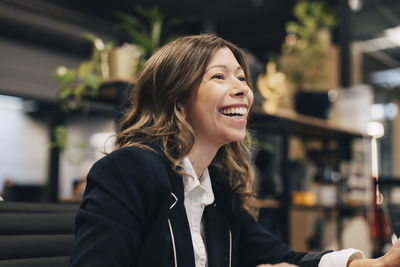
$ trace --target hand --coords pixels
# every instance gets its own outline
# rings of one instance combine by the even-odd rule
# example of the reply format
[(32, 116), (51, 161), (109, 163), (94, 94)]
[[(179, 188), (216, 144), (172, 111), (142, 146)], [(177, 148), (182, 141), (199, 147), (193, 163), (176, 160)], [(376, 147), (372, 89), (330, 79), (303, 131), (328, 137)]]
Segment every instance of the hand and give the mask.
[(387, 253), (381, 257), (377, 259), (380, 263), (380, 266), (387, 267), (400, 267), (400, 239), (398, 239)]
[(272, 266), (279, 267), (296, 267), (297, 265), (290, 264), (286, 263), (281, 263), (277, 264), (272, 264), (274, 265), (268, 264), (263, 264), (256, 266), (259, 267), (268, 267)]
[(392, 247), (386, 254), (379, 258), (375, 259), (360, 259), (351, 261), (348, 265), (348, 267), (400, 267), (400, 239), (398, 239), (394, 245)]

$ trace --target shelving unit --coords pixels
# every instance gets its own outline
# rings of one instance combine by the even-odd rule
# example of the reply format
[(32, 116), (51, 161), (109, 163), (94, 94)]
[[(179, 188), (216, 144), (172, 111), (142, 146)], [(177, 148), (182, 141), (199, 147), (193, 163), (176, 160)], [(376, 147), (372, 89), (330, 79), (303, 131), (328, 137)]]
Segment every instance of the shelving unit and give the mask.
[(282, 182), (282, 192), (276, 200), (266, 200), (260, 199), (258, 203), (260, 208), (274, 209), (278, 209), (279, 217), (279, 226), (282, 228), (280, 234), (282, 239), (289, 243), (290, 223), (290, 211), (297, 210), (321, 212), (337, 212), (337, 236), (339, 247), (342, 245), (340, 234), (343, 228), (342, 221), (345, 214), (350, 211), (362, 211), (366, 209), (365, 205), (350, 206), (343, 203), (341, 194), (343, 183), (343, 179), (336, 183), (336, 204), (329, 206), (318, 204), (311, 206), (296, 206), (292, 205), (292, 199), (291, 184), (289, 170), (289, 165), (290, 161), (289, 156), (289, 138), (292, 136), (297, 136), (307, 140), (319, 140), (325, 145), (332, 141), (337, 142), (340, 150), (341, 160), (349, 161), (352, 157), (351, 152), (351, 145), (354, 140), (360, 138), (368, 138), (367, 134), (345, 128), (329, 121), (312, 117), (301, 115), (294, 112), (288, 112), (280, 113), (275, 115), (267, 114), (258, 107), (254, 107), (249, 122), (249, 127), (251, 132), (257, 132), (262, 131), (277, 135), (279, 136), (278, 148), (279, 152), (279, 176)]
[[(133, 85), (123, 81), (110, 81), (102, 84), (99, 89), (98, 95), (94, 98), (91, 98), (84, 100), (90, 103), (90, 114), (98, 114), (110, 116), (113, 116), (116, 124), (121, 117), (124, 107), (123, 105), (127, 94)], [(67, 201), (64, 199), (60, 199), (58, 190), (60, 175), (60, 149), (57, 147), (52, 147), (50, 150), (48, 176), (49, 176), (48, 191), (48, 197), (49, 202)], [(68, 116), (74, 116), (78, 112), (80, 117), (82, 110), (77, 110), (67, 114), (63, 113), (58, 106), (54, 106), (53, 115), (49, 131), (53, 142), (55, 139), (54, 133), (56, 127), (64, 124)]]

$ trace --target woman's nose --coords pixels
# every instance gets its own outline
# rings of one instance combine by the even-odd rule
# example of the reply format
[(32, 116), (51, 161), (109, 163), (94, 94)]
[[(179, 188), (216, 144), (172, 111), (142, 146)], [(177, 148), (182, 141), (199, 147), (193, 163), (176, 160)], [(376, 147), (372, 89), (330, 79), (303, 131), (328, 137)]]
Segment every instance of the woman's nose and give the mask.
[(237, 80), (233, 82), (234, 84), (232, 85), (231, 96), (242, 97), (244, 97), (248, 95), (250, 90), (249, 86), (244, 82), (236, 79)]

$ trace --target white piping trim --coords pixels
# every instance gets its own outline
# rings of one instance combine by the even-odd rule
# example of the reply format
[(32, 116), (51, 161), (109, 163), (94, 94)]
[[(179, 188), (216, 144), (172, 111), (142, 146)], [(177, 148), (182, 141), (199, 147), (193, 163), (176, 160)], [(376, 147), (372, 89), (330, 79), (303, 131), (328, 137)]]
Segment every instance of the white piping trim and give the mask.
[(178, 199), (175, 195), (175, 194), (171, 192), (171, 195), (174, 197), (175, 201), (170, 207), (169, 209), (171, 209), (175, 206), (178, 201)]
[(171, 224), (170, 219), (168, 219), (169, 228), (172, 242), (174, 257), (174, 265), (175, 267), (179, 266), (177, 264), (177, 259), (176, 250), (174, 236)]
[(230, 243), (230, 247), (229, 262), (229, 267), (231, 267), (232, 253), (232, 234), (230, 229), (229, 232)]

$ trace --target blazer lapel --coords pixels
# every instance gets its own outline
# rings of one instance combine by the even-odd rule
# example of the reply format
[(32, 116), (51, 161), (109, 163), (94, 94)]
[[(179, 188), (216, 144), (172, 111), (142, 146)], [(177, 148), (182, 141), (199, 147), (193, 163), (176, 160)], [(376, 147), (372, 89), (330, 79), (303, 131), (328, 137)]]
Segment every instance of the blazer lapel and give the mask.
[(231, 259), (231, 243), (230, 230), (229, 223), (225, 216), (212, 204), (205, 208), (203, 215), (205, 225), (206, 235), (207, 252), (208, 258), (208, 267), (220, 267), (224, 266), (228, 267)]
[(230, 266), (232, 255), (232, 242), (231, 227), (229, 221), (233, 221), (232, 198), (231, 188), (223, 184), (212, 179), (212, 184), (215, 198), (215, 202), (205, 208), (203, 216), (205, 224), (208, 261), (208, 266), (211, 267)]
[(177, 266), (182, 266), (195, 267), (195, 263), (191, 235), (188, 221), (184, 204), (184, 195), (183, 182), (181, 177), (172, 171), (171, 176), (171, 191), (170, 210), (169, 217), (171, 229), (172, 230), (171, 237), (173, 240), (176, 251)]

